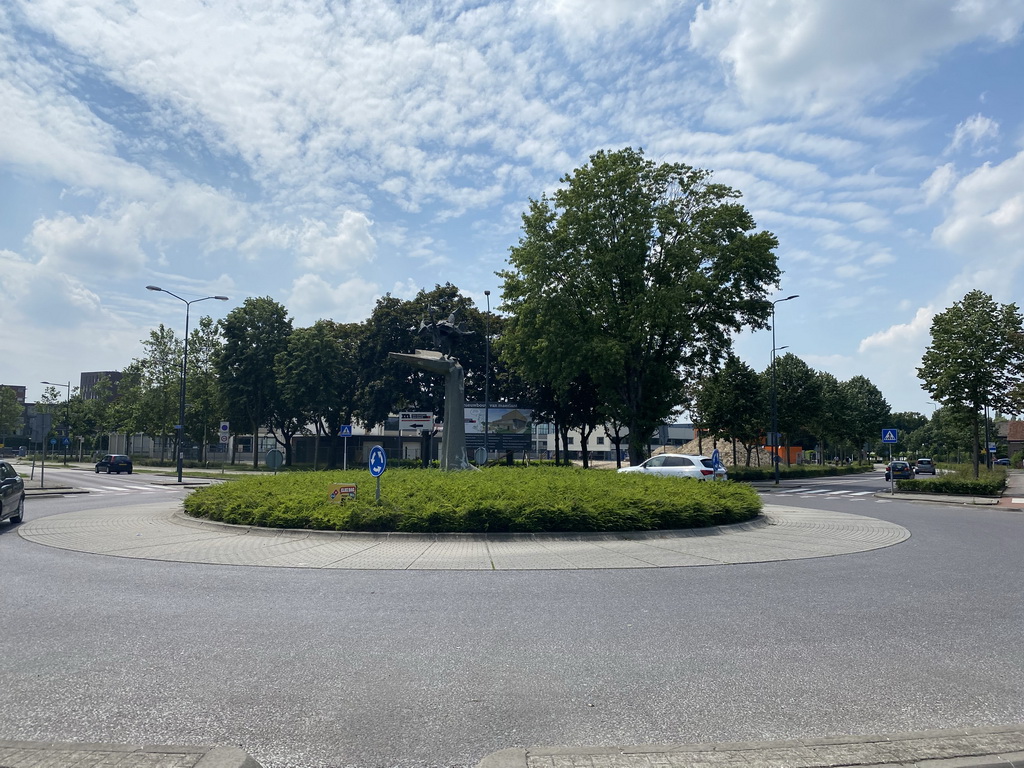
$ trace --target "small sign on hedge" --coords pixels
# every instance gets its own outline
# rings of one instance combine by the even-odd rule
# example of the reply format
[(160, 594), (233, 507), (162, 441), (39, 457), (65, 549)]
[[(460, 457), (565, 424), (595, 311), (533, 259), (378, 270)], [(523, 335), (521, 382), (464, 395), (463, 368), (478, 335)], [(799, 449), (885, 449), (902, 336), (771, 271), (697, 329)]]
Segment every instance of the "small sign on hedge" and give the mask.
[(329, 499), (335, 503), (341, 503), (348, 499), (356, 499), (357, 484), (332, 484)]

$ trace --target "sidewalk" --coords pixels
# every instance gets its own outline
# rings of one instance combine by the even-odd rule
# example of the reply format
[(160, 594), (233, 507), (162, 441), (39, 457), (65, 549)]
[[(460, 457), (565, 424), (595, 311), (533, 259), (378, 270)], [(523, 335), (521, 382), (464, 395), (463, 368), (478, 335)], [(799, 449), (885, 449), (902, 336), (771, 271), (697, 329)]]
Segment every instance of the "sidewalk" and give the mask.
[(261, 768), (260, 764), (241, 750), (233, 747), (138, 745), (21, 742), (0, 739), (0, 768)]
[(848, 766), (894, 766), (926, 768), (1024, 768), (1024, 726), (997, 727), (926, 731), (914, 733), (784, 740), (767, 742), (684, 744), (633, 747), (569, 748), (535, 747), (527, 749), (506, 749), (483, 758), (475, 768), (740, 768), (838, 768)]

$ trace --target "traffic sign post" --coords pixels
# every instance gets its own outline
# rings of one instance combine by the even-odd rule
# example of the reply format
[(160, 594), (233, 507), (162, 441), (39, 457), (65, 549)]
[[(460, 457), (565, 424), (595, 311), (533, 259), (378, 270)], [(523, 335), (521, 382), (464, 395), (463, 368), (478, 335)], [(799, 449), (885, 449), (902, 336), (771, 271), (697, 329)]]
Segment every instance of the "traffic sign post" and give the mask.
[(368, 464), (371, 475), (375, 477), (377, 481), (376, 486), (376, 495), (375, 500), (378, 505), (380, 502), (380, 495), (381, 483), (380, 478), (386, 469), (387, 461), (386, 455), (384, 450), (380, 445), (376, 445), (371, 448)]
[(277, 449), (270, 449), (265, 456), (265, 462), (267, 466), (273, 470), (275, 475), (276, 475), (278, 469), (282, 466), (284, 459), (283, 453)]
[(889, 457), (890, 465), (889, 469), (890, 493), (894, 495), (894, 486), (895, 480), (891, 469), (892, 457), (892, 445), (898, 441), (898, 430), (894, 428), (882, 429), (881, 439), (883, 444), (889, 444)]
[(719, 478), (719, 471), (722, 465), (719, 449), (715, 448), (712, 453), (711, 457), (714, 473), (714, 479), (717, 481)]
[(341, 425), (339, 432), (339, 436), (343, 437), (343, 470), (347, 470), (347, 440), (352, 434), (352, 425)]

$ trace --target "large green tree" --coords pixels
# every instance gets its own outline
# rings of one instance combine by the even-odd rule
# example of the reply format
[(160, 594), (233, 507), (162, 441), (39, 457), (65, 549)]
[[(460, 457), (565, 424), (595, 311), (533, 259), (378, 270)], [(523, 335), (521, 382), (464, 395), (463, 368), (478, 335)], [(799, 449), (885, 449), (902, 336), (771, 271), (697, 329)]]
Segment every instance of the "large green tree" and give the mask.
[(209, 316), (203, 316), (189, 335), (189, 344), (186, 419), (186, 434), (191, 441), (199, 444), (204, 452), (209, 444), (217, 439), (219, 422), (224, 419), (226, 408), (219, 385), (216, 364), (223, 346), (219, 321), (215, 321)]
[(745, 465), (750, 466), (751, 455), (767, 428), (767, 400), (761, 377), (749, 366), (731, 354), (721, 369), (703, 381), (696, 399), (696, 411), (701, 415), (701, 424), (715, 434), (733, 441), (733, 465), (738, 464), (734, 444), (738, 441), (744, 446), (746, 453)]
[[(775, 380), (778, 430), (783, 437), (783, 445), (792, 445), (803, 442), (804, 438), (815, 432), (816, 425), (821, 422), (824, 405), (823, 379), (801, 359), (791, 352), (776, 358)], [(771, 370), (766, 371), (766, 379), (770, 380)], [(791, 458), (787, 452), (787, 464)]]
[(997, 304), (990, 295), (977, 289), (966, 294), (963, 299), (933, 318), (931, 329), (931, 342), (917, 371), (926, 391), (941, 405), (967, 409), (973, 413), (972, 451), (975, 478), (979, 470), (980, 418), (985, 408), (992, 407), (1006, 413), (1018, 413), (1021, 409), (1021, 402), (1015, 393), (1024, 387), (1024, 319), (1015, 304)]
[(865, 446), (872, 444), (880, 438), (882, 429), (890, 426), (887, 421), (892, 410), (880, 391), (870, 380), (863, 376), (855, 376), (841, 384), (847, 404), (849, 419), (848, 423), (849, 435), (862, 461)]
[(389, 352), (412, 352), (417, 348), (434, 349), (433, 339), (427, 331), (419, 332), (420, 324), (446, 320), (454, 313), (456, 321), (472, 333), (460, 337), (451, 353), (465, 369), (467, 397), (483, 397), (486, 341), (484, 332), (486, 317), (476, 309), (472, 300), (462, 295), (456, 286), (448, 283), (421, 292), (407, 302), (389, 294), (379, 299), (360, 339), (358, 358), (360, 384), (358, 417), (367, 428), (381, 423), (397, 409), (414, 409), (443, 414), (444, 379), (389, 357)]
[(648, 436), (678, 406), (687, 404), (690, 395), (684, 382), (715, 369), (731, 347), (732, 333), (744, 327), (764, 328), (771, 309), (766, 292), (779, 280), (774, 236), (766, 231), (756, 232), (753, 217), (738, 201), (739, 192), (711, 181), (711, 172), (676, 163), (655, 164), (636, 150), (628, 148), (614, 152), (598, 152), (582, 167), (564, 177), (554, 196), (532, 200), (523, 218), (523, 234), (511, 251), (509, 269), (503, 272), (502, 307), (510, 316), (503, 343), (509, 364), (522, 368), (526, 377), (550, 383), (565, 391), (582, 372), (599, 385), (606, 416), (629, 426), (631, 462), (643, 459)]
[[(336, 439), (341, 423), (349, 423), (354, 409), (357, 386), (356, 352), (362, 326), (354, 324), (339, 324), (329, 320), (319, 320), (311, 327), (297, 329), (292, 333), (284, 350), (278, 354), (275, 363), (275, 372), (280, 399), (286, 411), (298, 414), (302, 424), (312, 424), (317, 440), (314, 464), (317, 460), (320, 437), (326, 434)], [(286, 456), (286, 463), (291, 464), (290, 449)]]
[(246, 298), (244, 303), (230, 312), (222, 322), (224, 346), (217, 360), (216, 366), (230, 421), (247, 426), (253, 436), (253, 467), (258, 466), (259, 454), (258, 438), (260, 428), (271, 426), (271, 418), (279, 404), (275, 366), (276, 356), (286, 348), (292, 329), (292, 323), (284, 306), (269, 297)]

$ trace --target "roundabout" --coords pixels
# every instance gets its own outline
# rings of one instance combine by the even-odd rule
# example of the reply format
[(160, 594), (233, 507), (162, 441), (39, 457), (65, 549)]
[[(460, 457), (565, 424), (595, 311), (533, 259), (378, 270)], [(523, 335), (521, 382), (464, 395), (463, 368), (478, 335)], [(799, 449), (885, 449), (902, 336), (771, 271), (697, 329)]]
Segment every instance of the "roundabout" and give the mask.
[(891, 546), (910, 538), (910, 531), (895, 523), (853, 514), (770, 505), (753, 521), (732, 525), (672, 531), (586, 534), (439, 534), (361, 533), (256, 528), (211, 522), (185, 516), (176, 502), (71, 512), (27, 522), (18, 528), (21, 538), (49, 547), (124, 558), (191, 563), (317, 569), (378, 570), (443, 570), (466, 571), (507, 570), (650, 569), (799, 560), (869, 551)]

